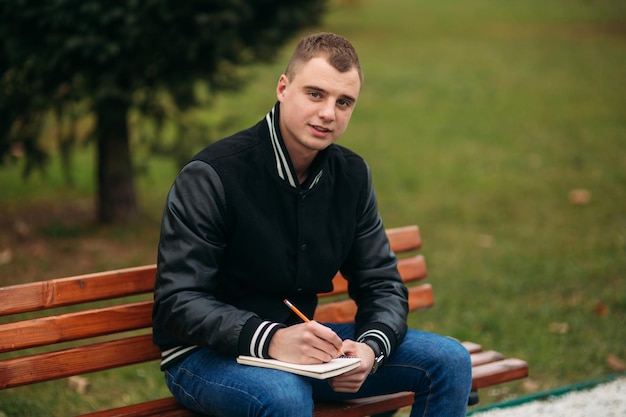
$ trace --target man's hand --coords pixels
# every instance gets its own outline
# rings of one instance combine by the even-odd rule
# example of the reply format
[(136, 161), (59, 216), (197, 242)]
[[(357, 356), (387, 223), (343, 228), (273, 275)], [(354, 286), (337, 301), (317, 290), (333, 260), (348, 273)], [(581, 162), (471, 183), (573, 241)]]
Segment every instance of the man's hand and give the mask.
[(346, 373), (333, 378), (328, 381), (334, 391), (339, 392), (354, 393), (358, 391), (370, 373), (374, 364), (375, 356), (373, 350), (367, 344), (346, 340), (343, 343), (342, 350), (346, 356), (361, 358), (360, 366)]
[(339, 336), (329, 328), (315, 321), (311, 321), (307, 323), (303, 323), (280, 329), (273, 335), (269, 348), (269, 354), (272, 358), (292, 363), (309, 364), (328, 362), (332, 359), (338, 356), (340, 348), (342, 347), (342, 342)]

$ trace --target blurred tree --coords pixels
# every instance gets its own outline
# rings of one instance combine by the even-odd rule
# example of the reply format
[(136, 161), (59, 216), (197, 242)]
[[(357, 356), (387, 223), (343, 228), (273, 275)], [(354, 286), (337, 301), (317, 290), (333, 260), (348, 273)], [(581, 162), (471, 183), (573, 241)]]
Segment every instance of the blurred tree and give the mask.
[[(244, 82), (240, 69), (254, 62), (266, 62), (275, 57), (280, 47), (301, 29), (318, 23), (324, 9), (324, 0), (206, 0), (189, 1), (169, 0), (133, 0), (119, 1), (97, 0), (0, 0), (0, 163), (10, 160), (19, 151), (26, 159), (24, 175), (44, 165), (48, 154), (42, 132), (47, 131), (49, 142), (51, 135), (66, 163), (80, 131), (87, 130), (97, 144), (97, 217), (100, 222), (128, 221), (137, 215), (137, 207), (130, 145), (129, 122), (131, 113), (150, 121), (155, 130), (163, 126), (172, 110), (181, 115), (201, 101), (198, 91), (210, 96), (219, 91), (240, 88)], [(53, 129), (43, 129), (53, 117)], [(76, 128), (79, 120), (83, 129)]]

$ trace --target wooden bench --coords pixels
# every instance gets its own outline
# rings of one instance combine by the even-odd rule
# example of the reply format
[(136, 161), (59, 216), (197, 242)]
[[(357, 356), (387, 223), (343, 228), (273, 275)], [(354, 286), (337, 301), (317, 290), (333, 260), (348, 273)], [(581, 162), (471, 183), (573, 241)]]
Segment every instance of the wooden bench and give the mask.
[[(0, 288), (0, 359), (0, 390), (160, 359), (159, 349), (152, 344), (150, 332), (155, 265), (138, 267), (24, 284)], [(387, 231), (393, 249), (400, 259), (398, 268), (409, 289), (410, 311), (430, 308), (434, 303), (432, 287), (426, 283), (414, 284), (427, 276), (424, 257), (414, 252), (422, 246), (419, 230), (415, 225)], [(473, 369), (473, 394), (478, 389), (525, 377), (528, 373), (527, 363), (518, 359), (506, 359), (502, 354), (489, 350), (483, 350), (479, 344), (463, 342), (471, 354)], [(412, 393), (407, 392), (335, 404), (316, 404), (314, 416), (339, 416), (352, 417), (372, 415), (409, 406), (413, 401)], [(193, 412), (185, 409), (172, 398), (164, 398), (119, 408), (99, 411), (88, 416), (196, 416)], [(356, 307), (350, 299), (337, 299), (338, 294), (345, 294), (347, 290), (346, 281), (338, 274), (334, 280), (334, 292), (319, 295), (324, 298), (333, 296), (332, 301), (320, 304), (314, 318), (321, 322), (348, 322), (353, 320)], [(73, 346), (34, 354), (29, 350), (36, 347), (52, 347), (58, 343), (71, 341)], [(24, 319), (22, 313), (40, 311), (40, 317)], [(105, 306), (94, 306), (92, 302), (108, 299)], [(55, 308), (73, 306), (70, 312), (55, 310)]]

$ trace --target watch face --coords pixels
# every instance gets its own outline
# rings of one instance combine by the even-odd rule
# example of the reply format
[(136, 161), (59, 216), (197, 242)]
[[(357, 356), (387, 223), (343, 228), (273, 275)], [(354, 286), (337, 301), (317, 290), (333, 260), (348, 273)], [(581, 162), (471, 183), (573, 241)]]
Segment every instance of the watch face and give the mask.
[(375, 357), (374, 363), (372, 367), (371, 373), (374, 374), (378, 369), (380, 365), (384, 358), (384, 354), (380, 354), (379, 356)]

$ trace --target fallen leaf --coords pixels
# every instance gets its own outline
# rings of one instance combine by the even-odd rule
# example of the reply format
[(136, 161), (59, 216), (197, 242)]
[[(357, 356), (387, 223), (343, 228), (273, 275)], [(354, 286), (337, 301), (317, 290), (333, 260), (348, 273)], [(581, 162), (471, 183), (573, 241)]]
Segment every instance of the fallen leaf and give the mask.
[(7, 264), (11, 262), (13, 258), (13, 254), (11, 250), (12, 249), (6, 249), (1, 251), (0, 252), (0, 265)]
[(21, 238), (28, 238), (31, 234), (31, 229), (29, 225), (24, 221), (20, 220), (16, 220), (14, 223), (14, 230), (17, 235)]
[(478, 236), (478, 243), (479, 247), (486, 248), (491, 248), (493, 244), (494, 239), (492, 235), (486, 234), (482, 234)]
[(598, 302), (594, 305), (593, 310), (594, 314), (599, 317), (605, 317), (609, 312), (609, 307), (605, 304), (601, 302)]
[(561, 334), (565, 334), (569, 332), (569, 324), (565, 322), (554, 322), (550, 324), (549, 329), (551, 333)]
[(570, 203), (573, 205), (586, 205), (590, 203), (591, 198), (591, 194), (589, 190), (583, 189), (574, 189), (570, 191), (569, 196)]
[(606, 361), (607, 364), (612, 370), (617, 371), (626, 371), (626, 364), (623, 360), (612, 354), (611, 354), (607, 356)]
[(69, 388), (74, 390), (80, 394), (85, 394), (90, 384), (89, 380), (86, 378), (79, 376), (73, 376), (68, 379), (68, 386)]
[(533, 380), (531, 379), (526, 379), (523, 383), (522, 385), (525, 392), (531, 393), (536, 392), (539, 390), (539, 384)]

